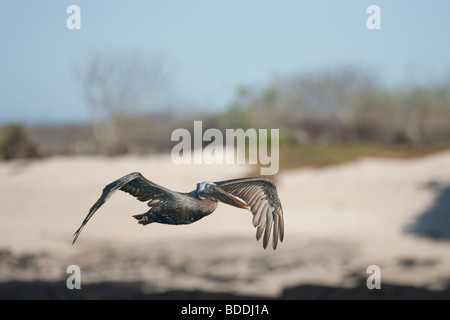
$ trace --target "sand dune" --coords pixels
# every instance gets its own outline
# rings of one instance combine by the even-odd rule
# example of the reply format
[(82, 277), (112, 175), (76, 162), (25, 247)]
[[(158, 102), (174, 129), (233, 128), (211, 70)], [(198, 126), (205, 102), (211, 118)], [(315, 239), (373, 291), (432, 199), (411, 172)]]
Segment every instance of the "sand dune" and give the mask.
[(29, 281), (61, 281), (61, 286), (65, 286), (67, 266), (75, 264), (81, 267), (82, 284), (108, 281), (143, 281), (149, 293), (170, 290), (201, 290), (274, 297), (285, 288), (303, 284), (313, 284), (352, 287), (359, 279), (368, 277), (366, 270), (369, 265), (379, 265), (383, 282), (437, 289), (446, 287), (450, 273), (450, 151), (426, 157), (407, 160), (368, 159), (323, 169), (300, 169), (281, 172), (276, 180), (285, 215), (285, 240), (275, 252), (270, 249), (263, 250), (261, 242), (256, 242), (249, 212), (221, 205), (215, 213), (189, 226), (150, 225), (145, 227), (138, 225), (131, 215), (146, 211), (147, 207), (127, 194), (117, 193), (100, 209), (86, 227), (75, 246), (71, 245), (72, 236), (106, 184), (130, 172), (139, 171), (151, 180), (174, 190), (187, 191), (195, 189), (195, 182), (224, 180), (247, 175), (251, 170), (250, 166), (200, 165), (174, 166), (168, 156), (104, 158), (100, 157), (52, 158), (26, 163), (18, 162), (0, 163), (0, 283), (14, 280)]

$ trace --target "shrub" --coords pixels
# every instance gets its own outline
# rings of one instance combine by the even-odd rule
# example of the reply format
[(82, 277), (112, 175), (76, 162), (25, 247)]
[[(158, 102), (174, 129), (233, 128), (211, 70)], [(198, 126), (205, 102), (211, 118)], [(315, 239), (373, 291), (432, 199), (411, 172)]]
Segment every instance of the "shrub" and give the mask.
[(37, 149), (32, 142), (28, 133), (25, 127), (21, 125), (8, 125), (0, 129), (0, 160), (8, 160), (20, 158), (36, 158), (38, 155)]

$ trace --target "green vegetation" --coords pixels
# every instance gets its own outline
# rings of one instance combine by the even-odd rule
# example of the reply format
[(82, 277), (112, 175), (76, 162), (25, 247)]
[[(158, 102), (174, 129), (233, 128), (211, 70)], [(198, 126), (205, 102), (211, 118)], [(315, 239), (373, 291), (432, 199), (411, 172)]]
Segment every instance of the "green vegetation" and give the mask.
[(319, 168), (343, 163), (360, 159), (366, 157), (399, 158), (408, 158), (422, 156), (445, 150), (449, 148), (448, 146), (428, 146), (414, 147), (398, 145), (385, 145), (369, 143), (342, 144), (324, 145), (316, 144), (297, 146), (284, 147), (280, 149), (280, 163), (283, 169), (290, 169), (298, 167), (310, 167)]
[[(216, 128), (225, 133), (226, 128), (235, 129), (280, 129), (280, 166), (287, 168), (309, 165), (322, 166), (349, 161), (365, 156), (398, 157), (416, 156), (444, 149), (450, 147), (450, 78), (433, 84), (386, 88), (380, 84), (372, 74), (352, 68), (345, 68), (312, 74), (278, 77), (266, 85), (258, 87), (242, 86), (236, 89), (236, 98), (225, 111), (219, 113), (191, 108), (183, 112), (180, 107), (165, 111), (143, 111), (147, 101), (160, 101), (156, 104), (161, 106), (164, 99), (156, 95), (159, 87), (152, 84), (162, 82), (162, 71), (156, 68), (140, 73), (140, 78), (123, 82), (122, 72), (130, 77), (145, 64), (143, 60), (130, 64), (131, 59), (124, 59), (125, 68), (112, 68), (114, 61), (101, 62), (97, 58), (82, 78), (88, 105), (94, 111), (92, 124), (73, 126), (39, 126), (26, 129), (22, 126), (7, 126), (0, 130), (0, 159), (8, 159), (58, 154), (101, 154), (106, 155), (129, 154), (144, 154), (170, 151), (175, 143), (170, 140), (172, 131), (178, 128), (185, 128), (192, 132), (194, 120), (203, 120), (203, 129)], [(133, 91), (133, 98), (128, 91), (130, 87), (152, 93), (148, 94)], [(134, 84), (143, 83), (147, 76), (151, 79), (139, 88)], [(105, 84), (104, 79), (113, 79)]]
[(347, 68), (318, 74), (280, 78), (275, 80), (265, 88), (255, 89), (247, 89), (245, 97), (238, 96), (238, 104), (254, 116), (253, 120), (261, 126), (277, 127), (283, 130), (292, 142), (297, 145), (316, 143), (328, 144), (343, 143), (368, 142), (391, 145), (427, 146), (450, 143), (450, 79), (434, 85), (425, 85), (402, 88), (385, 88), (377, 83), (374, 77), (351, 68)]
[(9, 160), (19, 158), (21, 159), (26, 158), (35, 158), (38, 156), (36, 147), (32, 142), (30, 136), (27, 131), (25, 127), (20, 125), (8, 125), (0, 129), (0, 160)]

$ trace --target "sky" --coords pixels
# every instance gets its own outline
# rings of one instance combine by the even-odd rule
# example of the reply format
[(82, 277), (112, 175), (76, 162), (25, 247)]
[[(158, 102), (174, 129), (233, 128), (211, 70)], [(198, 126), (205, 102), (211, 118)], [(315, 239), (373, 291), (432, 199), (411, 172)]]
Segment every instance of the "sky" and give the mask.
[[(276, 76), (300, 75), (345, 66), (374, 70), (379, 80), (388, 85), (436, 81), (450, 75), (450, 1), (350, 0), (345, 1), (325, 0), (278, 0), (223, 0), (97, 1), (28, 0), (9, 1), (1, 0), (0, 5), (0, 124), (15, 122), (28, 124), (90, 121), (92, 114), (83, 94), (77, 72), (83, 71), (93, 56), (105, 56), (126, 53), (148, 56), (159, 54), (171, 68), (172, 93), (179, 109), (192, 105), (209, 110), (220, 110), (230, 105), (236, 96), (238, 86), (264, 85)], [(372, 14), (365, 12), (371, 4), (380, 7), (380, 29), (369, 30), (365, 22)], [(68, 29), (66, 23), (69, 16), (67, 8), (74, 4), (80, 7), (80, 29)]]

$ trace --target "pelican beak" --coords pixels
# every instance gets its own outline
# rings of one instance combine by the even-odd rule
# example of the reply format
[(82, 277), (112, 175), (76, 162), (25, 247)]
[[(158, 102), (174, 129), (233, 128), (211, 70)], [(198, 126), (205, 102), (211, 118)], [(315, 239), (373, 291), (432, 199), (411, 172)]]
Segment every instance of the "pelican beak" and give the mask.
[(219, 201), (236, 207), (246, 209), (250, 211), (251, 208), (244, 201), (239, 198), (234, 196), (230, 193), (226, 192), (218, 187), (214, 187), (214, 198), (215, 198)]

